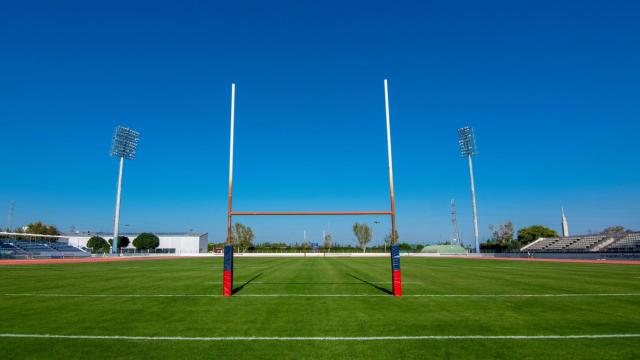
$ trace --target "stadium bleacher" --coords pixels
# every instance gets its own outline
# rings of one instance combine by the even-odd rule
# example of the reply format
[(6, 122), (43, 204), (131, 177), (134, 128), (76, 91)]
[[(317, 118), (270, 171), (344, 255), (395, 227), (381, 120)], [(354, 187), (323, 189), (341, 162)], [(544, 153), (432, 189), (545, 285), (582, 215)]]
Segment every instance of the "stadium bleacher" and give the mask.
[(608, 249), (619, 251), (640, 251), (640, 233), (629, 233), (619, 239), (610, 245), (609, 244)]
[(52, 242), (54, 243), (50, 243), (50, 247), (58, 251), (65, 252), (82, 252), (81, 250), (73, 246), (68, 245), (68, 244), (56, 242)]
[(634, 251), (640, 251), (640, 233), (623, 233), (619, 234), (602, 234), (579, 236), (560, 237), (552, 238), (541, 238), (521, 248), (522, 252), (611, 252)]
[(91, 256), (86, 252), (73, 246), (60, 242), (33, 241), (13, 239), (2, 239), (0, 242), (0, 248), (3, 252), (15, 255), (47, 256), (56, 257), (66, 257), (70, 256), (75, 257)]
[(536, 251), (537, 250), (543, 250), (556, 241), (558, 239), (552, 238), (542, 238), (522, 248), (522, 250)]
[(579, 250), (592, 249), (596, 244), (600, 243), (604, 238), (600, 235), (590, 235), (588, 236), (580, 237), (573, 243), (567, 247), (567, 250)]

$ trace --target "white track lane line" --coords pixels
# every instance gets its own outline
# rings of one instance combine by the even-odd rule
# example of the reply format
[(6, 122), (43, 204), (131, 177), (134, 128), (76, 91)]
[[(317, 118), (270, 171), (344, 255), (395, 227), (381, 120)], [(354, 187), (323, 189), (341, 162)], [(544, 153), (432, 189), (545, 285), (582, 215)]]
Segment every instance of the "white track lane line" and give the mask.
[[(484, 298), (515, 298), (558, 297), (625, 297), (640, 296), (640, 293), (585, 293), (581, 294), (406, 294), (402, 297), (437, 298)], [(106, 298), (111, 297), (154, 298), (170, 297), (223, 297), (222, 295), (214, 294), (84, 294), (40, 293), (5, 293), (0, 296), (13, 297), (100, 297)], [(393, 296), (382, 294), (239, 294), (232, 297), (334, 297), (343, 298), (354, 297), (375, 297), (394, 298)]]
[(623, 338), (639, 338), (640, 334), (604, 334), (582, 335), (499, 335), (495, 336), (475, 335), (464, 335), (460, 336), (450, 335), (402, 336), (349, 337), (263, 337), (259, 336), (253, 337), (198, 337), (144, 336), (107, 336), (85, 335), (63, 335), (41, 334), (26, 334), (0, 333), (0, 338), (42, 338), (65, 339), (100, 340), (173, 341), (207, 341), (211, 342), (218, 341), (374, 341), (407, 340), (559, 340), (582, 339), (600, 339)]

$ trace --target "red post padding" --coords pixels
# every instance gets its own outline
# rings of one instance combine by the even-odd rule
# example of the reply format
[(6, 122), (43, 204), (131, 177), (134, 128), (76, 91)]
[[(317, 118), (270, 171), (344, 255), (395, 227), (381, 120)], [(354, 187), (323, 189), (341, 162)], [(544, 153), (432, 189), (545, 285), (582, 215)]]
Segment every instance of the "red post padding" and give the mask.
[(394, 270), (393, 273), (393, 285), (392, 287), (393, 291), (393, 296), (402, 296), (402, 290), (401, 271), (399, 270)]
[(233, 296), (232, 295), (233, 288), (232, 283), (232, 271), (226, 270), (225, 270), (223, 274), (223, 295), (227, 297)]

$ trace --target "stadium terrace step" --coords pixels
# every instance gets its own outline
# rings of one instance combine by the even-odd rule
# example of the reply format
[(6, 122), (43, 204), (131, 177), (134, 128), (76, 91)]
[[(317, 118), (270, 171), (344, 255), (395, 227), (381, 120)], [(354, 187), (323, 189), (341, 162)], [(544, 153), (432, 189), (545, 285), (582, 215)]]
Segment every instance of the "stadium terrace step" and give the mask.
[(640, 251), (640, 233), (625, 233), (623, 234), (604, 234), (550, 238), (541, 238), (521, 248), (521, 252), (601, 252)]

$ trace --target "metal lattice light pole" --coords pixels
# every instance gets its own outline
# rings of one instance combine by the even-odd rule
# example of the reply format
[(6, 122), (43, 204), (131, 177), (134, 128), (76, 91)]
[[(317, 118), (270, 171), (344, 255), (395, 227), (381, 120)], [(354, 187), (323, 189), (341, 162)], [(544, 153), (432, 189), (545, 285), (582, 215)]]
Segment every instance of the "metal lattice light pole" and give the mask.
[(112, 244), (112, 253), (117, 253), (118, 248), (120, 208), (123, 170), (124, 160), (134, 160), (136, 155), (136, 151), (139, 140), (139, 133), (123, 126), (118, 126), (115, 128), (111, 150), (111, 156), (120, 158), (117, 190), (116, 205), (114, 223), (114, 234)]
[(453, 245), (461, 245), (462, 243), (460, 236), (459, 227), (458, 228), (457, 217), (457, 211), (455, 199), (451, 199), (451, 215), (452, 231), (450, 244)]
[(477, 153), (473, 129), (469, 126), (458, 129), (458, 138), (461, 155), (468, 158), (469, 165), (472, 200), (474, 231), (476, 254), (480, 253), (479, 241), (478, 222), (476, 200), (473, 166), (473, 158)]

